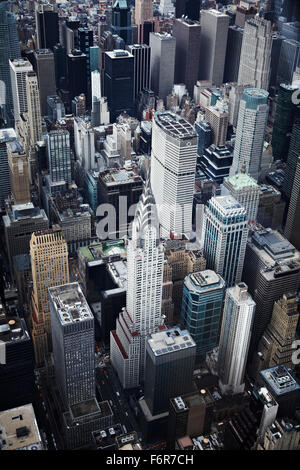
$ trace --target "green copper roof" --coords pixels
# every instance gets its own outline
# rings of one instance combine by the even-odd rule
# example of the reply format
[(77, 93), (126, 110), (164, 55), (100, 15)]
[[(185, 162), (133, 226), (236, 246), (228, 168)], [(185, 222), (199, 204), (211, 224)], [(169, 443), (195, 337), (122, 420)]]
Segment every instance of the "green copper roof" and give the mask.
[(235, 190), (240, 190), (250, 186), (254, 187), (258, 187), (256, 180), (249, 175), (245, 173), (241, 173), (225, 178), (225, 181), (231, 185)]

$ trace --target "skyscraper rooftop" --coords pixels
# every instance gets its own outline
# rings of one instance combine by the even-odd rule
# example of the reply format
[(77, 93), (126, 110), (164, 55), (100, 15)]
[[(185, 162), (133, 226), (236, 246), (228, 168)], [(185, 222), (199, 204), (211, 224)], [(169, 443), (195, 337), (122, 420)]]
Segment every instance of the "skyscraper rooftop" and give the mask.
[(288, 371), (285, 366), (279, 365), (281, 366), (277, 366), (261, 371), (260, 373), (271, 388), (277, 396), (285, 394), (295, 390), (300, 390), (300, 386), (294, 378)]
[(196, 132), (193, 126), (189, 122), (177, 115), (167, 111), (165, 112), (157, 112), (154, 117), (158, 125), (166, 131), (170, 136), (181, 139), (190, 138), (193, 136), (197, 136)]
[(193, 290), (199, 292), (208, 290), (210, 291), (214, 289), (219, 289), (225, 285), (225, 283), (221, 276), (215, 273), (215, 271), (209, 270), (205, 270), (190, 274), (185, 278), (184, 282), (186, 286), (187, 286), (189, 290)]
[(252, 187), (256, 188), (258, 187), (257, 183), (254, 178), (253, 178), (249, 175), (245, 173), (239, 173), (237, 174), (232, 176), (224, 179), (226, 182), (231, 185), (234, 190), (237, 191), (244, 189), (244, 188), (252, 186)]
[(245, 213), (245, 209), (234, 197), (230, 195), (225, 195), (227, 196), (219, 196), (212, 198), (211, 202), (221, 214), (228, 216), (232, 215), (236, 215)]
[(52, 298), (53, 302), (55, 305), (60, 321), (62, 325), (93, 319), (93, 316), (86, 301), (86, 300), (78, 283), (74, 283), (70, 284), (66, 284), (61, 286), (53, 287), (49, 289), (49, 294)]
[(158, 356), (170, 353), (177, 350), (178, 351), (183, 349), (197, 347), (194, 341), (187, 330), (181, 330), (177, 328), (174, 329), (168, 330), (157, 333), (152, 334), (148, 342), (155, 356)]

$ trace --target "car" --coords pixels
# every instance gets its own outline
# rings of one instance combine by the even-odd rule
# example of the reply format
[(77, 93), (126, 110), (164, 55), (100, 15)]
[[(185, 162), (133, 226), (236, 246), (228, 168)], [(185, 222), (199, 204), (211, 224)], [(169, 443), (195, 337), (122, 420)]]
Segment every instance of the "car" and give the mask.
[(120, 395), (119, 392), (117, 390), (116, 394), (119, 398)]
[(100, 434), (102, 438), (106, 438), (107, 436), (106, 432), (102, 430), (101, 432), (100, 430)]
[(110, 429), (109, 427), (109, 432), (111, 436), (112, 436), (116, 434), (114, 429), (112, 426)]

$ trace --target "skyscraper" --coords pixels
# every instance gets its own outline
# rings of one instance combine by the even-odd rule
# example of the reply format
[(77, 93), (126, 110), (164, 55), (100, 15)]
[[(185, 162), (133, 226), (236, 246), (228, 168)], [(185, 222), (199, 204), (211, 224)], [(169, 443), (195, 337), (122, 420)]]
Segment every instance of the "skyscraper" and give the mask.
[(297, 164), (300, 150), (300, 116), (296, 115), (293, 126), (287, 160), (286, 169), (284, 180), (282, 188), (282, 192), (285, 200), (289, 201), (291, 197), (294, 180), (296, 173)]
[(173, 240), (167, 239), (164, 244), (165, 256), (165, 264), (166, 274), (165, 278), (171, 281), (171, 284), (169, 294), (172, 300), (172, 303), (174, 307), (174, 322), (179, 323), (180, 318), (182, 299), (183, 283), (185, 278), (189, 273), (201, 271), (205, 270), (206, 266), (206, 261), (201, 250), (192, 251), (187, 248), (186, 240)]
[[(2, 313), (0, 321), (1, 328), (0, 333), (0, 337), (1, 343), (4, 348), (5, 361), (1, 363), (0, 386), (0, 411), (11, 409), (13, 407), (27, 404), (32, 402), (34, 398), (34, 391), (35, 387), (34, 380), (34, 363), (32, 343), (29, 334), (24, 318), (6, 316)], [(0, 425), (2, 429), (2, 438), (3, 436), (3, 430), (0, 419)]]
[(96, 398), (95, 379), (94, 332), (94, 318), (79, 284), (75, 282), (48, 288), (51, 316), (51, 324), (53, 343), (53, 352), (55, 375), (62, 406), (64, 412), (60, 424), (63, 428), (64, 444), (67, 449), (81, 448), (91, 444), (92, 432), (112, 425), (112, 412), (108, 402), (98, 403)]
[(291, 419), (282, 418), (277, 420), (273, 423), (268, 426), (263, 437), (263, 442), (258, 446), (258, 450), (299, 450), (300, 444), (300, 437), (299, 426), (298, 422)]
[(51, 96), (56, 94), (55, 71), (54, 56), (52, 50), (47, 49), (34, 50), (34, 64), (33, 66), (38, 78), (40, 97), (41, 112), (43, 116), (47, 114), (47, 97)]
[(300, 251), (300, 220), (299, 216), (300, 206), (300, 156), (298, 159), (290, 200), (288, 210), (285, 229), (284, 233), (287, 239)]
[(173, 0), (160, 0), (159, 5), (159, 13), (164, 16), (166, 16), (169, 14), (170, 14), (174, 13), (175, 9), (174, 8), (174, 3), (171, 1)]
[(246, 209), (231, 196), (220, 196), (212, 197), (205, 208), (202, 237), (204, 244), (204, 256), (207, 262), (207, 267), (214, 270), (223, 277), (229, 287), (241, 281), (243, 267), (248, 233)]
[(250, 348), (250, 354), (257, 349), (257, 345), (271, 318), (274, 302), (279, 299), (284, 293), (296, 291), (299, 287), (300, 281), (300, 254), (279, 232), (269, 229), (255, 231), (249, 239), (247, 244), (244, 268), (242, 278), (247, 284), (250, 292), (256, 303), (256, 310), (253, 327), (252, 338)]
[(247, 87), (243, 85), (232, 84), (232, 85), (229, 92), (229, 100), (228, 104), (229, 112), (229, 123), (235, 128), (237, 127), (238, 117), (239, 108), (241, 99), (245, 88)]
[(281, 83), (279, 87), (275, 116), (272, 135), (272, 153), (275, 160), (280, 159), (287, 160), (291, 135), (295, 116), (297, 108), (296, 107), (292, 100), (292, 95), (298, 87), (289, 85), (290, 84)]
[(244, 283), (237, 283), (234, 287), (228, 288), (226, 292), (218, 355), (218, 366), (219, 384), (223, 393), (230, 394), (242, 393), (244, 390), (244, 376), (251, 335), (251, 331), (255, 309), (255, 303), (248, 291), (248, 286)]
[(47, 230), (49, 227), (49, 221), (44, 210), (33, 206), (32, 202), (27, 202), (24, 204), (12, 205), (11, 211), (7, 211), (6, 215), (3, 218), (4, 232), (8, 258), (11, 272), (14, 276), (14, 270), (15, 256), (20, 255), (29, 254), (30, 248), (30, 242), (31, 234), (38, 231)]
[(175, 72), (174, 80), (176, 84), (184, 83), (186, 86), (191, 97), (193, 95), (194, 86), (199, 78), (198, 76), (200, 60), (201, 26), (199, 22), (195, 22), (191, 20), (181, 18), (175, 20), (173, 28), (173, 35), (176, 40)]
[(133, 55), (134, 59), (134, 87), (133, 91), (134, 99), (138, 97), (140, 92), (144, 89), (150, 90), (150, 62), (151, 48), (145, 44), (136, 44), (130, 45), (128, 47), (129, 52)]
[(67, 63), (66, 48), (64, 47), (60, 44), (56, 44), (53, 49), (55, 68), (56, 88), (58, 89), (62, 89), (64, 88), (66, 84), (67, 72)]
[(134, 57), (130, 52), (122, 50), (116, 50), (105, 53), (104, 87), (104, 95), (107, 97), (108, 105), (111, 117), (111, 122), (115, 122), (116, 119), (121, 113), (126, 112), (130, 115), (134, 115), (134, 98), (133, 94), (134, 80)]
[(67, 56), (67, 66), (69, 83), (70, 101), (81, 94), (87, 95), (88, 88), (87, 79), (87, 58), (86, 54), (82, 53), (81, 50), (73, 49)]
[(90, 97), (90, 91), (91, 71), (94, 69), (91, 69), (90, 58), (90, 47), (93, 46), (93, 30), (94, 29), (85, 27), (86, 28), (79, 28), (78, 31), (78, 46), (81, 51), (86, 55), (86, 72), (87, 90), (87, 94), (88, 100)]
[(181, 325), (188, 331), (195, 342), (197, 347), (196, 355), (198, 361), (205, 361), (206, 353), (215, 348), (218, 344), (219, 335), (225, 289), (225, 283), (221, 276), (210, 270), (206, 270), (187, 275), (184, 281), (181, 315)]
[(34, 148), (36, 143), (41, 140), (42, 136), (41, 108), (40, 107), (40, 98), (38, 85), (38, 81), (36, 73), (32, 71), (27, 73), (26, 80), (26, 91), (27, 105), (29, 126), (30, 138), (30, 157), (34, 158), (33, 157)]
[[(72, 283), (49, 288), (49, 301), (51, 316), (51, 325), (53, 349), (54, 363), (56, 374), (56, 379), (65, 404), (71, 405), (94, 398), (95, 394), (95, 375), (94, 352), (94, 318), (78, 283)], [(77, 349), (74, 346), (75, 340), (78, 345)]]
[(63, 181), (66, 183), (71, 183), (72, 179), (71, 166), (70, 133), (66, 130), (58, 129), (49, 132), (46, 139), (47, 143), (47, 150), (48, 166), (50, 175), (52, 182), (59, 182)]
[(249, 85), (255, 88), (267, 90), (269, 85), (271, 56), (272, 36), (272, 26), (271, 21), (266, 20), (262, 17), (256, 17), (246, 21), (245, 25), (242, 45), (238, 78), (238, 84)]
[(175, 61), (176, 43), (176, 39), (170, 35), (157, 33), (150, 33), (151, 62), (151, 90), (153, 90), (157, 96), (165, 100), (168, 94), (172, 92), (174, 81)]
[(293, 78), (293, 74), (299, 62), (300, 56), (300, 41), (290, 40), (287, 39), (282, 41), (281, 49), (280, 54), (277, 73), (277, 87), (282, 83), (289, 85), (292, 83)]
[(39, 3), (41, 4), (36, 4), (37, 6), (35, 13), (36, 26), (37, 42), (37, 49), (52, 49), (59, 41), (58, 12), (54, 9), (57, 7), (52, 4), (48, 3)]
[(91, 123), (93, 127), (98, 126), (101, 124), (107, 125), (110, 121), (110, 115), (108, 110), (107, 97), (102, 97), (101, 90), (101, 76), (98, 70), (94, 70), (91, 74), (91, 86), (92, 102), (91, 119)]
[(243, 172), (224, 179), (223, 186), (221, 189), (221, 194), (224, 195), (230, 193), (239, 203), (245, 207), (247, 213), (247, 217), (249, 221), (257, 221), (257, 216), (259, 201), (260, 188), (256, 181), (250, 176)]
[(90, 46), (89, 49), (90, 72), (91, 71), (98, 70), (100, 65), (100, 50), (99, 46)]
[(15, 141), (7, 143), (8, 160), (10, 171), (10, 177), (12, 193), (14, 204), (22, 204), (30, 202), (29, 164), (27, 156), (22, 146), (16, 139)]
[(211, 127), (208, 123), (204, 121), (200, 121), (198, 122), (196, 121), (194, 126), (196, 131), (198, 135), (198, 143), (197, 152), (198, 156), (202, 156), (204, 152), (204, 150), (210, 146), (212, 142), (212, 131)]
[(205, 120), (210, 124), (212, 131), (212, 143), (216, 145), (217, 147), (225, 145), (227, 138), (227, 134), (229, 115), (227, 106), (223, 100), (218, 100), (214, 106), (210, 106), (206, 107), (205, 112)]
[(132, 388), (140, 385), (144, 381), (146, 336), (164, 328), (161, 313), (163, 277), (163, 264), (164, 258), (163, 249), (159, 239), (159, 228), (155, 205), (155, 201), (151, 191), (150, 182), (148, 178), (141, 198), (137, 206), (135, 218), (133, 223), (132, 238), (128, 243), (127, 258), (127, 287), (126, 306), (117, 318), (116, 330), (111, 332), (111, 361), (117, 372), (123, 388)]
[(51, 336), (50, 311), (48, 295), (48, 288), (59, 285), (69, 283), (68, 251), (67, 244), (61, 231), (53, 230), (48, 230), (44, 232), (37, 232), (32, 234), (30, 242), (30, 251), (32, 271), (33, 289), (31, 303), (32, 337), (34, 348), (36, 366), (43, 363), (45, 355), (51, 350)]
[(246, 172), (257, 181), (260, 173), (262, 155), (268, 112), (268, 92), (262, 89), (250, 88), (245, 88), (240, 104), (238, 118), (236, 136), (234, 151), (233, 163), (229, 175), (233, 175), (241, 171), (242, 166), (245, 164)]
[(279, 365), (283, 365), (288, 368), (293, 368), (292, 358), (293, 351), (292, 344), (296, 337), (296, 331), (299, 318), (298, 305), (298, 301), (296, 293), (286, 293), (279, 300), (275, 302), (272, 315), (271, 320), (264, 333), (258, 345), (258, 352), (260, 353), (259, 366), (260, 370), (267, 369)]
[(152, 21), (153, 19), (153, 4), (152, 0), (136, 0), (135, 5), (135, 22), (138, 26), (138, 41), (139, 43), (143, 43), (145, 42), (144, 33), (144, 23), (147, 21)]
[(8, 159), (7, 143), (12, 142), (17, 140), (17, 136), (15, 130), (12, 128), (8, 128), (4, 129), (0, 129), (0, 207), (2, 212), (5, 208), (5, 199), (10, 195), (11, 189), (9, 168)]
[(6, 117), (10, 126), (13, 124), (13, 99), (11, 86), (10, 73), (9, 59), (14, 60), (12, 59), (20, 58), (21, 56), (15, 17), (13, 13), (7, 11), (7, 1), (1, 1), (0, 4), (0, 81), (4, 83), (5, 87), (2, 86), (0, 90), (0, 107), (4, 104)]
[(192, 379), (195, 361), (196, 347), (195, 343), (187, 330), (181, 330), (177, 328), (160, 332), (152, 333), (146, 342), (145, 394), (145, 401), (152, 415), (153, 416), (168, 411), (170, 398), (193, 391)]
[(229, 21), (230, 21), (229, 16), (215, 9), (201, 10), (201, 40), (200, 57), (199, 78), (203, 80), (210, 80), (214, 86), (220, 86), (223, 82), (225, 60)]
[(240, 62), (241, 49), (242, 45), (243, 35), (243, 29), (237, 25), (229, 26), (228, 33), (226, 54), (225, 61), (223, 82), (226, 83), (233, 82), (237, 82)]
[(274, 32), (272, 35), (272, 45), (271, 54), (270, 71), (270, 75), (269, 86), (272, 87), (277, 87), (277, 74), (280, 55), (280, 54), (282, 43), (285, 38), (286, 37), (282, 36), (279, 32)]
[(26, 83), (26, 77), (27, 73), (33, 70), (32, 66), (28, 60), (20, 59), (9, 60), (10, 65), (10, 69), (12, 92), (13, 96), (14, 114), (15, 119), (17, 122), (20, 118), (20, 114), (27, 112), (27, 106)]
[(127, 45), (132, 43), (131, 13), (130, 8), (127, 3), (127, 0), (114, 0), (112, 9), (111, 24), (111, 29), (112, 33), (117, 35), (124, 39), (125, 44)]
[(197, 156), (197, 135), (192, 125), (180, 117), (169, 112), (158, 112), (154, 115), (152, 131), (151, 183), (155, 200), (158, 207), (158, 214), (163, 236), (168, 238), (174, 235), (182, 236), (183, 233), (190, 233), (192, 226), (192, 211), (196, 164)]

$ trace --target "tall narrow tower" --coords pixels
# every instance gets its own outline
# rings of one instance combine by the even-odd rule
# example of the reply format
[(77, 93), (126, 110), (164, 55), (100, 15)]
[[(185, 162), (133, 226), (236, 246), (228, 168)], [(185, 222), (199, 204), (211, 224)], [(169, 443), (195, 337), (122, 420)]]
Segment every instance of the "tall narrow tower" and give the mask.
[(13, 101), (11, 85), (9, 59), (13, 60), (21, 57), (20, 48), (17, 31), (15, 15), (7, 10), (7, 1), (1, 1), (0, 4), (0, 85), (0, 106), (3, 106), (5, 111), (5, 115), (8, 119), (9, 125), (12, 125), (12, 121)]
[(14, 200), (14, 204), (22, 204), (30, 202), (30, 195), (29, 172), (29, 164), (27, 156), (21, 144), (17, 141), (7, 143), (8, 160), (10, 171), (10, 178), (13, 198)]
[(39, 92), (37, 74), (33, 71), (27, 72), (26, 81), (26, 94), (27, 102), (28, 116), (30, 131), (30, 146), (34, 147), (37, 141), (41, 140), (42, 134), (41, 109), (40, 111), (40, 99)]
[(209, 80), (216, 86), (221, 86), (223, 82), (224, 69), (225, 61), (227, 40), (229, 24), (229, 16), (222, 12), (215, 9), (201, 10), (201, 36), (200, 57), (199, 78), (205, 80)]
[(246, 21), (244, 31), (241, 53), (238, 80), (238, 85), (249, 85), (256, 88), (268, 89), (269, 83), (271, 57), (272, 37), (272, 22), (261, 17), (257, 17)]
[(238, 118), (236, 136), (234, 151), (233, 163), (230, 172), (230, 176), (240, 172), (243, 165), (245, 165), (246, 172), (257, 181), (260, 173), (265, 132), (268, 114), (268, 92), (262, 89), (250, 88), (245, 88), (240, 104)]
[(300, 211), (300, 157), (298, 157), (298, 160), (295, 174), (294, 179), (288, 211), (286, 224), (284, 233), (286, 237), (296, 248), (296, 249), (300, 250), (300, 219), (299, 215)]
[(70, 136), (69, 131), (61, 129), (57, 129), (49, 132), (46, 139), (47, 149), (48, 166), (51, 179), (54, 182), (65, 181), (65, 183), (71, 183), (72, 178), (71, 169), (71, 161), (70, 140)]
[(132, 36), (131, 17), (131, 13), (130, 8), (128, 5), (127, 0), (114, 0), (112, 11), (111, 24), (111, 30), (113, 34), (116, 34), (122, 38), (127, 45), (132, 43)]
[(146, 20), (147, 21), (152, 21), (153, 19), (153, 4), (152, 0), (136, 0), (135, 5), (135, 22), (138, 26), (138, 41), (140, 44), (144, 43), (143, 32), (143, 26)]
[(159, 226), (155, 206), (155, 201), (151, 191), (150, 182), (148, 178), (142, 195), (138, 204), (133, 224), (132, 237), (128, 245), (127, 270), (127, 294), (126, 307), (119, 315), (116, 330), (111, 332), (111, 360), (114, 367), (124, 388), (130, 388), (138, 386), (143, 382), (145, 362), (145, 345), (146, 337), (164, 327), (161, 312), (163, 276), (163, 266), (164, 258), (163, 249), (159, 239)]
[(243, 382), (251, 334), (251, 330), (255, 308), (255, 303), (248, 292), (248, 286), (244, 283), (240, 283), (226, 290), (225, 301), (219, 346), (218, 361), (218, 370), (220, 381), (220, 387), (223, 392), (231, 394), (241, 393), (245, 390)]
[(29, 150), (28, 155), (31, 168), (31, 175), (34, 175), (36, 171), (35, 150), (35, 146), (37, 142), (41, 140), (42, 136), (42, 122), (41, 117), (40, 98), (37, 75), (34, 71), (27, 72), (26, 81), (26, 93), (28, 114), (29, 132)]
[(197, 135), (192, 125), (181, 117), (169, 112), (157, 112), (154, 117), (152, 131), (152, 154), (151, 158), (152, 164), (151, 179), (151, 183), (155, 200), (158, 206), (159, 220), (162, 230), (162, 235), (167, 238), (175, 234), (179, 236), (184, 233), (189, 234), (192, 227), (192, 211), (197, 153)]
[(283, 365), (288, 368), (293, 368), (292, 360), (293, 350), (293, 342), (296, 338), (296, 331), (299, 318), (298, 306), (299, 300), (296, 293), (285, 293), (278, 301), (274, 302), (272, 317), (258, 345), (258, 351), (260, 354), (260, 370), (267, 369), (279, 365)]
[[(95, 396), (95, 375), (94, 352), (94, 318), (86, 300), (78, 283), (72, 283), (49, 288), (49, 302), (51, 314), (51, 320), (54, 364), (56, 373), (57, 382), (65, 405), (73, 405), (84, 401), (93, 399)], [(74, 348), (75, 340), (78, 347)]]
[(32, 270), (33, 288), (31, 304), (32, 334), (36, 365), (42, 365), (45, 355), (51, 349), (50, 344), (51, 335), (50, 314), (48, 295), (48, 288), (68, 283), (69, 281), (68, 254), (67, 244), (61, 231), (50, 230), (43, 232), (37, 232), (32, 234), (30, 245), (30, 251)]
[(27, 60), (21, 59), (9, 60), (10, 66), (10, 70), (12, 90), (13, 98), (14, 114), (15, 120), (19, 120), (19, 114), (27, 112), (27, 106), (26, 83), (26, 77), (27, 73), (33, 70), (31, 63)]
[(37, 44), (39, 49), (43, 49), (48, 48), (52, 49), (59, 41), (59, 30), (58, 13), (56, 10), (56, 6), (50, 3), (46, 3), (36, 4), (35, 18), (36, 22), (36, 26)]
[(207, 267), (216, 271), (216, 273), (221, 275), (228, 285), (231, 286), (241, 281), (241, 277), (243, 268), (248, 232), (248, 221), (246, 209), (231, 196), (221, 196), (213, 197), (209, 200), (209, 204), (205, 208), (202, 239), (204, 242), (204, 256), (207, 261)]

